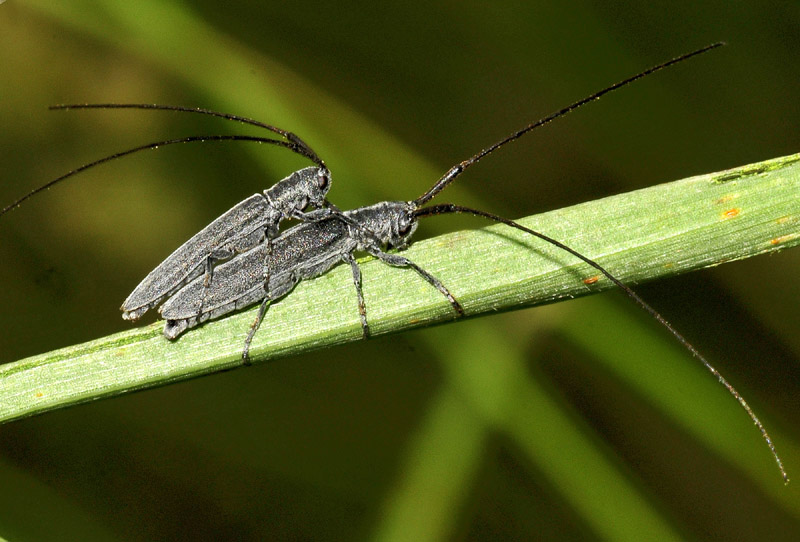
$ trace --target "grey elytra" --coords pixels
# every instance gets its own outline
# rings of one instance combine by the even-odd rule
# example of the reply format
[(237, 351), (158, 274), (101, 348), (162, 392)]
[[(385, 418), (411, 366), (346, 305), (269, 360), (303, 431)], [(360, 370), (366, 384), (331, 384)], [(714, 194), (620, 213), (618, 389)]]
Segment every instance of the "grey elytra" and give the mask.
[[(307, 215), (304, 211), (309, 205), (325, 210), (325, 197), (330, 187), (330, 174), (325, 167), (308, 167), (293, 173), (262, 193), (257, 193), (237, 204), (188, 240), (146, 276), (128, 297), (121, 307), (124, 319), (134, 321), (140, 318), (144, 313), (175, 293), (188, 282), (201, 275), (206, 284), (213, 282), (213, 269), (219, 263), (260, 244), (269, 244), (278, 234), (280, 222), (290, 219), (304, 220)], [(177, 336), (165, 332), (166, 336), (173, 338)]]

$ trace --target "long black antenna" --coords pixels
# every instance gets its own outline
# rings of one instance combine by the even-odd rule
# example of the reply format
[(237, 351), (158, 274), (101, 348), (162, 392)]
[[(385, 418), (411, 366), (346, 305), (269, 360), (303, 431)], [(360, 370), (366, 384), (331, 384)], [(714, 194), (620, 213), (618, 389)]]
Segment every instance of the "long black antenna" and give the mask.
[(770, 450), (776, 462), (785, 484), (789, 482), (789, 477), (770, 437), (763, 425), (752, 409), (743, 397), (696, 348), (659, 313), (629, 287), (614, 276), (602, 266), (568, 246), (546, 235), (523, 226), (512, 220), (487, 212), (466, 207), (446, 203), (420, 209), (413, 212), (414, 217), (421, 217), (452, 213), (461, 213), (470, 214), (486, 218), (510, 226), (539, 238), (556, 247), (573, 255), (599, 271), (638, 305), (654, 318), (672, 334), (675, 339), (706, 367), (738, 402), (758, 429)]
[[(211, 136), (192, 136), (149, 143), (127, 150), (115, 153), (72, 170), (22, 196), (12, 203), (0, 210), (0, 216), (4, 215), (38, 193), (46, 190), (68, 178), (88, 169), (106, 162), (144, 150), (154, 149), (171, 144), (213, 141), (247, 141), (277, 145), (286, 148), (304, 156), (312, 158), (305, 153), (305, 149), (298, 147), (295, 142), (260, 137), (241, 135), (213, 135)], [(320, 167), (326, 167), (322, 163)]]
[(190, 107), (156, 104), (132, 104), (102, 103), (100, 104), (59, 104), (48, 107), (52, 110), (93, 109), (133, 109), (160, 110), (201, 114), (220, 118), (269, 130), (284, 137), (306, 151), (301, 153), (322, 167), (325, 165), (312, 148), (294, 133), (250, 118), (240, 116), (197, 107)]
[(192, 113), (218, 117), (224, 119), (265, 129), (284, 137), (286, 141), (268, 138), (239, 135), (192, 136), (150, 143), (113, 154), (76, 168), (41, 186), (31, 191), (10, 204), (0, 211), (0, 216), (19, 206), (28, 199), (41, 192), (46, 190), (68, 178), (88, 169), (106, 162), (144, 150), (153, 149), (172, 144), (213, 141), (248, 141), (278, 145), (307, 158), (322, 168), (326, 168), (325, 164), (312, 148), (294, 133), (256, 120), (231, 114), (214, 111), (209, 109), (157, 104), (128, 104), (106, 103), (104, 104), (61, 104), (50, 106), (49, 110), (94, 109), (137, 109), (170, 111)]
[(637, 80), (668, 67), (726, 44), (722, 42), (718, 42), (689, 53), (680, 56), (639, 73), (580, 100), (520, 129), (458, 164), (454, 166), (443, 176), (425, 193), (414, 201), (417, 206), (421, 206), (429, 201), (448, 185), (466, 169), (501, 147), (519, 138), (536, 128), (546, 124), (577, 109), (582, 106), (601, 97), (606, 94), (623, 87)]

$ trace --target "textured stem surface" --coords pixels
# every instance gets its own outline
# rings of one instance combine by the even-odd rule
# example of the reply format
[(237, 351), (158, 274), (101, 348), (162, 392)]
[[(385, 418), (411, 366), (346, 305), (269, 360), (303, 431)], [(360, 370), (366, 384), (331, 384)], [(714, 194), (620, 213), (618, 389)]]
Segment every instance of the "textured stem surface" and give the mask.
[[(519, 223), (555, 238), (598, 262), (622, 281), (632, 284), (787, 248), (800, 243), (800, 155), (793, 155), (718, 173), (704, 175), (615, 196), (521, 219)], [(161, 334), (162, 322), (0, 366), (0, 422), (135, 390), (160, 385), (238, 366), (243, 343), (256, 308), (207, 324), (170, 343)], [(462, 304), (469, 317), (597, 293), (612, 286), (609, 281), (572, 256), (505, 225), (462, 231), (415, 243), (403, 254), (440, 279)], [(255, 363), (360, 339), (361, 329), (350, 269), (341, 265), (323, 277), (302, 283), (288, 296), (271, 307), (252, 345), (251, 356)], [(455, 320), (450, 303), (412, 271), (393, 268), (373, 260), (362, 262), (365, 298), (371, 330), (375, 335)]]

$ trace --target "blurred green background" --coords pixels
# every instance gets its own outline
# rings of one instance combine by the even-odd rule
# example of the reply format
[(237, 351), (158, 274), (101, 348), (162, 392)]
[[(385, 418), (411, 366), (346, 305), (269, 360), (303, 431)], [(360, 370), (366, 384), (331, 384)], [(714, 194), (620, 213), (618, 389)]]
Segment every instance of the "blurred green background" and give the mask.
[[(637, 288), (738, 387), (763, 419), (796, 482), (785, 488), (759, 435), (724, 389), (638, 309), (616, 293), (367, 341), (47, 414), (0, 426), (0, 536), (12, 540), (392, 540), (609, 539), (796, 540), (800, 535), (800, 383), (799, 254), (788, 251)], [(661, 5), (636, 2), (512, 2), (298, 3), (277, 2), (12, 0), (0, 5), (1, 205), (80, 164), (149, 141), (186, 135), (253, 132), (218, 120), (158, 112), (48, 112), (50, 103), (148, 102), (207, 107), (252, 117), (297, 132), (325, 158), (334, 175), (330, 198), (343, 208), (417, 196), (450, 166), (526, 123), (646, 67), (714, 41), (727, 40), (730, 46), (638, 83), (539, 131), (474, 167), (440, 198), (516, 217), (676, 179), (798, 152), (800, 8), (797, 3), (674, 2)], [(0, 219), (0, 363), (128, 329), (117, 308), (140, 279), (177, 246), (230, 206), (307, 163), (278, 149), (242, 144), (185, 145), (132, 156), (88, 172)], [(484, 225), (472, 219), (445, 217), (425, 223), (417, 236)]]

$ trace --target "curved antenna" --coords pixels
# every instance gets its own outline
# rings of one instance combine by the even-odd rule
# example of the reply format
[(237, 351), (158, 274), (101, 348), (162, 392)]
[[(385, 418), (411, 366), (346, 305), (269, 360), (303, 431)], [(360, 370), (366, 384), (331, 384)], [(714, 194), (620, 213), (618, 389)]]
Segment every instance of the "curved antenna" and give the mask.
[(154, 142), (116, 153), (83, 165), (66, 173), (55, 179), (31, 191), (7, 206), (0, 210), (0, 217), (18, 206), (28, 199), (39, 193), (48, 189), (66, 179), (88, 169), (106, 162), (144, 150), (153, 149), (163, 146), (182, 143), (213, 141), (247, 141), (271, 144), (287, 148), (306, 157), (305, 150), (300, 148), (294, 142), (260, 137), (241, 135), (215, 135), (213, 136), (192, 136), (181, 138)]
[(157, 110), (183, 112), (207, 115), (216, 117), (269, 130), (284, 137), (289, 141), (295, 143), (308, 152), (300, 154), (310, 159), (318, 165), (324, 168), (324, 164), (312, 148), (294, 133), (250, 118), (240, 116), (197, 107), (190, 107), (156, 104), (130, 104), (104, 103), (90, 104), (60, 104), (49, 106), (49, 110), (96, 109), (134, 109)]
[(575, 102), (549, 115), (518, 130), (467, 159), (454, 166), (443, 176), (425, 193), (413, 202), (419, 206), (428, 202), (447, 186), (466, 169), (497, 149), (521, 137), (531, 131), (569, 113), (590, 102), (598, 99), (604, 95), (627, 85), (637, 80), (668, 67), (726, 44), (722, 42), (718, 42), (689, 53), (677, 57), (632, 76), (591, 95)]
[(698, 350), (659, 313), (630, 288), (597, 263), (566, 245), (546, 235), (523, 226), (514, 221), (488, 212), (451, 204), (439, 204), (428, 208), (418, 209), (411, 214), (416, 217), (421, 217), (454, 213), (463, 213), (483, 217), (512, 227), (539, 238), (554, 246), (571, 254), (599, 271), (638, 305), (665, 327), (679, 343), (707, 368), (738, 402), (758, 429), (771, 452), (776, 462), (785, 484), (789, 482), (789, 477), (776, 450), (772, 440), (761, 422), (744, 398)]

